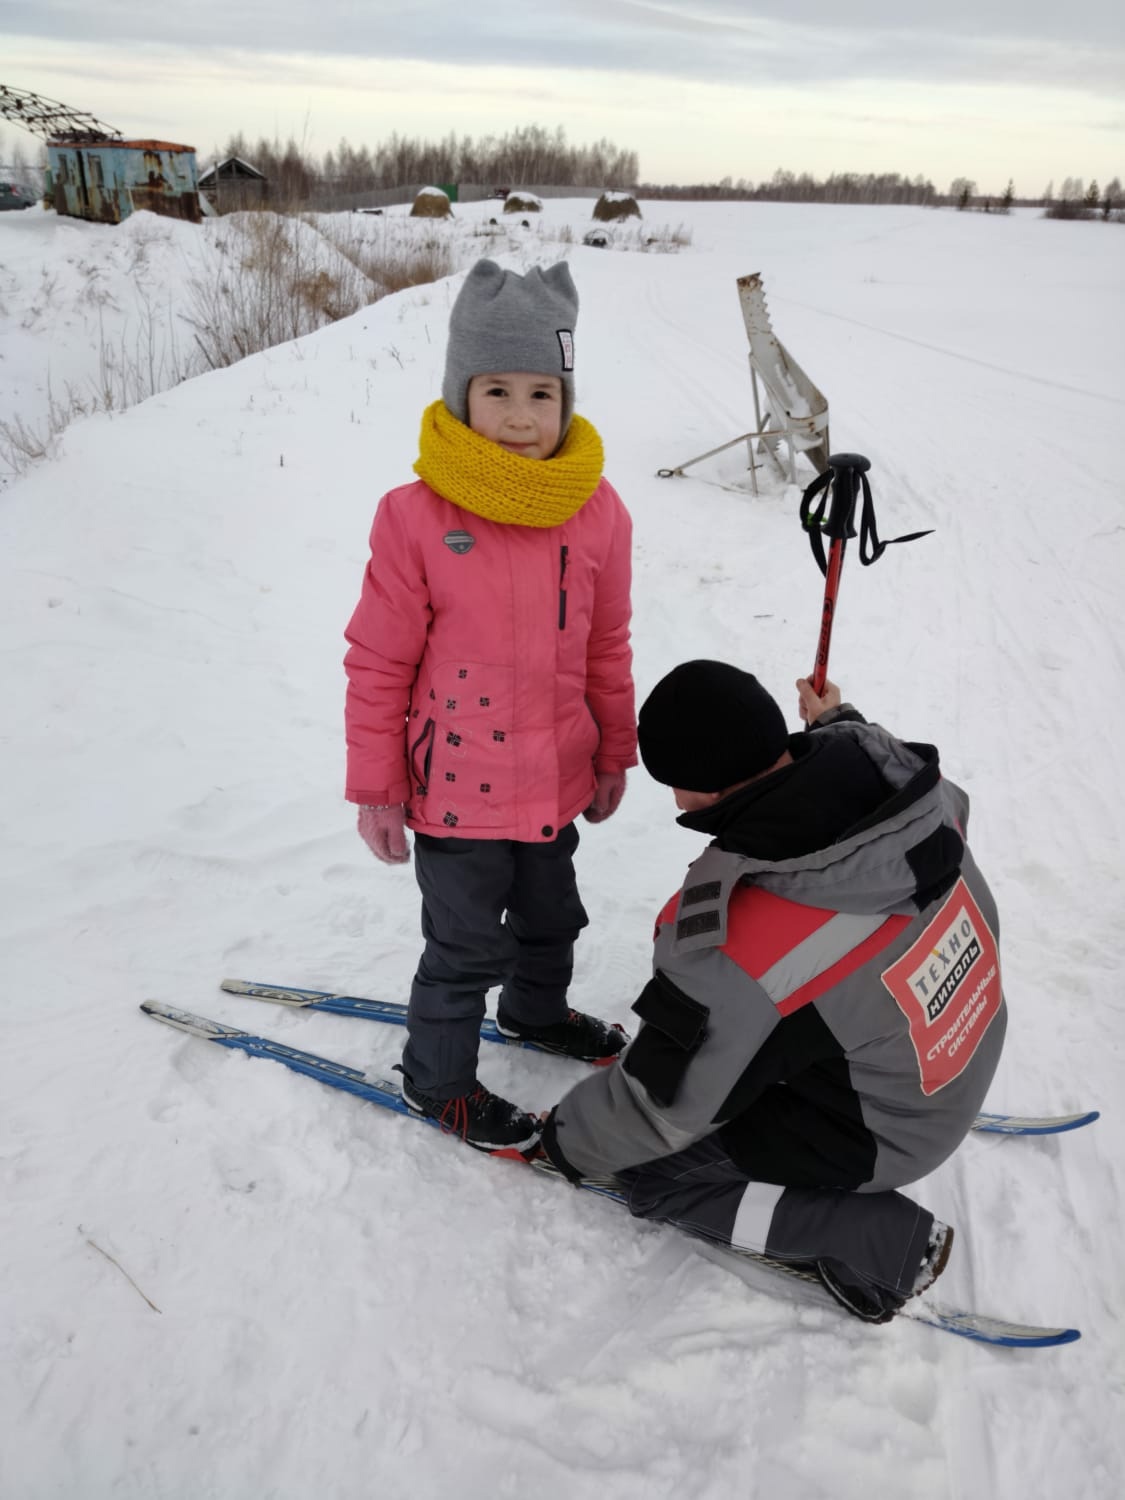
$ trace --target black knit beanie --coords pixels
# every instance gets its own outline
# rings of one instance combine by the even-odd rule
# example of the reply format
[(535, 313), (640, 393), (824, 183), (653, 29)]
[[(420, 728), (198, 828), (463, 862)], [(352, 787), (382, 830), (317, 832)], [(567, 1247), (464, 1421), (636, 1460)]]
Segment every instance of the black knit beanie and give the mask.
[(780, 707), (753, 675), (726, 663), (697, 659), (677, 666), (655, 686), (640, 710), (638, 728), (640, 756), (649, 774), (658, 782), (684, 790), (706, 792), (723, 791), (770, 768), (787, 748), (788, 732)]

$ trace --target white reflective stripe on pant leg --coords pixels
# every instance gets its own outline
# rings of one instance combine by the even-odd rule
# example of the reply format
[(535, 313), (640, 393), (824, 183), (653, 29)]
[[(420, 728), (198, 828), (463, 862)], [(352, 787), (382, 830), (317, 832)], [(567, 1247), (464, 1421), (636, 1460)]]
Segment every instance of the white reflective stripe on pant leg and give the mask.
[(739, 1205), (732, 1231), (731, 1242), (734, 1247), (765, 1254), (769, 1231), (775, 1207), (786, 1188), (780, 1185), (751, 1182), (746, 1187)]

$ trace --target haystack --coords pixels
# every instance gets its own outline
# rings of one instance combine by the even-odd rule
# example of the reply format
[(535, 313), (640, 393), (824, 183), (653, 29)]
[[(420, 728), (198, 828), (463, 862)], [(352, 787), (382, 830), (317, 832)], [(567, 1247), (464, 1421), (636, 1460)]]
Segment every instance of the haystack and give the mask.
[(542, 212), (542, 200), (531, 193), (519, 189), (509, 192), (504, 202), (504, 214), (522, 212)]
[(593, 209), (592, 217), (596, 220), (605, 222), (632, 217), (641, 217), (641, 212), (634, 196), (628, 192), (618, 191), (603, 191)]
[(411, 217), (445, 218), (452, 216), (452, 209), (449, 197), (442, 189), (435, 187), (424, 187), (415, 197), (410, 213)]

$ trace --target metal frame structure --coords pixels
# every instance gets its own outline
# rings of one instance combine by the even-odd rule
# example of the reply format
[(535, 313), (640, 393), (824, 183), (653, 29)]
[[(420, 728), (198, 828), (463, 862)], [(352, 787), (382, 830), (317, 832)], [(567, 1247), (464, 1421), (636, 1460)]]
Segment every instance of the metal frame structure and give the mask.
[(9, 119), (48, 141), (59, 141), (71, 144), (121, 140), (122, 132), (100, 121), (92, 115), (28, 91), (0, 84), (0, 118)]
[[(742, 443), (746, 443), (752, 493), (758, 493), (755, 445), (759, 456), (764, 453), (782, 476), (797, 484), (796, 455), (803, 452), (818, 474), (827, 466), (829, 449), (827, 400), (777, 338), (772, 329), (759, 272), (737, 278), (740, 303), (750, 345), (749, 360), (755, 420), (754, 429), (674, 467), (657, 470), (659, 477), (682, 477), (686, 469)], [(786, 444), (788, 462), (784, 465), (778, 451), (781, 444)], [(767, 407), (764, 413), (759, 384), (765, 390)]]

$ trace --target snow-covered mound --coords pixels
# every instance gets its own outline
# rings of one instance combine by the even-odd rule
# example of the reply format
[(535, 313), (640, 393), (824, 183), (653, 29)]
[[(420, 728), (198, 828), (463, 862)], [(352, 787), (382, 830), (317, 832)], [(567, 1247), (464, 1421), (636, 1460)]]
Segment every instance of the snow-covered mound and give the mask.
[[(376, 215), (237, 213), (191, 225), (141, 211), (116, 227), (60, 217), (39, 207), (0, 219), (0, 485), (54, 451), (56, 439), (71, 422), (91, 413), (123, 410), (197, 375), (317, 330), (403, 287), (440, 278), (465, 268), (484, 253), (514, 252), (522, 263), (564, 256), (589, 206), (564, 199), (530, 231), (523, 226), (499, 227), (489, 202), (459, 206), (457, 219), (416, 219), (403, 204)], [(684, 241), (682, 230), (659, 230), (618, 248), (676, 250)], [(442, 189), (428, 188), (423, 193), (449, 203)]]

